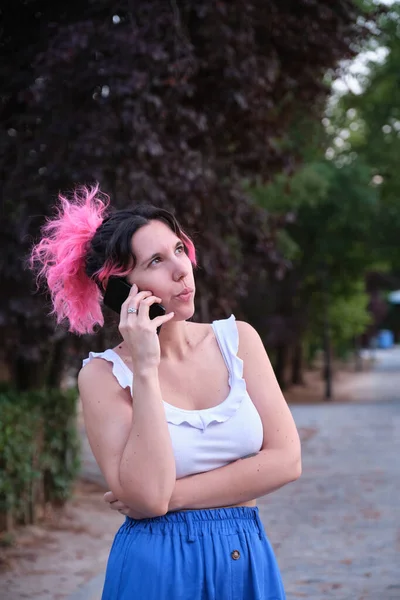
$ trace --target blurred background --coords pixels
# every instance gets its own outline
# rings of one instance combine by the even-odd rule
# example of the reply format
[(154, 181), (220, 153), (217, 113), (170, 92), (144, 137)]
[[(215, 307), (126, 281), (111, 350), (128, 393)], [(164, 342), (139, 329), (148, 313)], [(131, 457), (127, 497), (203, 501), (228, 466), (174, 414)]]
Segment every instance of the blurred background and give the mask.
[[(76, 390), (76, 375), (89, 350), (100, 351), (119, 342), (116, 321), (106, 312), (106, 327), (93, 336), (76, 337), (51, 319), (46, 289), (38, 293), (24, 261), (59, 193), (80, 184), (97, 183), (119, 209), (144, 200), (173, 210), (195, 243), (198, 254), (196, 320), (207, 322), (233, 314), (253, 324), (261, 335), (302, 435), (305, 473), (292, 492), (278, 492), (276, 510), (291, 526), (288, 543), (299, 537), (296, 524), (309, 522), (313, 557), (328, 552), (317, 577), (313, 577), (317, 564), (302, 551), (285, 554), (280, 519), (271, 533), (292, 598), (400, 598), (395, 552), (399, 551), (398, 508), (387, 501), (397, 482), (394, 450), (398, 437), (400, 386), (400, 232), (400, 3), (394, 1), (330, 0), (191, 0), (105, 0), (50, 4), (41, 0), (5, 0), (0, 7), (1, 88), (0, 153), (1, 201), (0, 236), (0, 590), (2, 598), (64, 598), (101, 570), (95, 560), (70, 572), (64, 583), (53, 572), (51, 584), (31, 566), (44, 552), (46, 535), (53, 535), (53, 559), (67, 543), (60, 533), (70, 534), (71, 552), (61, 560), (67, 570), (91, 553), (81, 550), (102, 536), (92, 528), (100, 522), (107, 544), (119, 518), (99, 506), (102, 483), (87, 447)], [(355, 558), (342, 557), (342, 570), (326, 580), (331, 554), (321, 541), (328, 534), (321, 524), (326, 498), (310, 513), (306, 504), (293, 523), (289, 517), (303, 486), (305, 497), (316, 492), (316, 473), (327, 473), (321, 446), (328, 439), (338, 466), (346, 463), (349, 477), (371, 465), (382, 474), (363, 473), (378, 495), (353, 511), (359, 515), (365, 509), (385, 516), (383, 548), (372, 545), (362, 566), (354, 567)], [(378, 554), (387, 567), (372, 584), (367, 575)], [(334, 543), (350, 546), (347, 529)], [(359, 438), (361, 422), (368, 439)], [(375, 436), (377, 423), (382, 427), (378, 442)], [(295, 570), (312, 575), (304, 581)], [(379, 539), (379, 530), (373, 530), (371, 540)], [(294, 555), (300, 567), (291, 567)], [(356, 448), (345, 445), (357, 439)], [(338, 498), (336, 509), (346, 503)], [(90, 522), (90, 510), (98, 511)]]

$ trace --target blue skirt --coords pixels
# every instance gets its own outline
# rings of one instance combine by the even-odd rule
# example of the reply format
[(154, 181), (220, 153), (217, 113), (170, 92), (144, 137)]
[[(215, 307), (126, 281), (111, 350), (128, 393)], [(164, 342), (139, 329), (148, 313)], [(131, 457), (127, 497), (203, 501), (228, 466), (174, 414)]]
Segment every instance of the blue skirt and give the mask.
[(138, 520), (127, 518), (115, 536), (108, 561), (102, 600), (285, 600), (285, 595), (280, 574), (272, 548), (267, 538), (256, 507), (227, 508), (173, 512), (161, 517)]

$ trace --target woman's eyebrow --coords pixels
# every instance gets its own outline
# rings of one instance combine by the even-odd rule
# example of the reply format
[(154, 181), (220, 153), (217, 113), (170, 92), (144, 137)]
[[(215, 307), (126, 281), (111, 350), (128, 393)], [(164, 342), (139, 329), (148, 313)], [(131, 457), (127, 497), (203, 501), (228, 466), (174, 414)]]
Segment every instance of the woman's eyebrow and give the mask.
[(159, 252), (156, 253), (152, 255), (152, 256), (145, 260), (139, 265), (142, 266), (146, 264), (151, 261), (159, 255)]
[[(160, 252), (157, 252), (152, 255), (152, 256), (140, 263), (140, 266), (142, 266), (149, 262), (150, 262), (159, 256)], [(175, 245), (175, 249), (180, 245), (182, 244), (182, 240), (178, 240)]]

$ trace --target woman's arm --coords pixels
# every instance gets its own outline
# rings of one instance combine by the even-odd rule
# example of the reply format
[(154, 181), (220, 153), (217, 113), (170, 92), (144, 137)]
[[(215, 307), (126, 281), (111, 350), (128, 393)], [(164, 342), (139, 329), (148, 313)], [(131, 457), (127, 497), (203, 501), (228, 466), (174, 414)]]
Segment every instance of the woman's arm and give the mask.
[(190, 476), (177, 480), (171, 499), (168, 510), (173, 511), (185, 509), (195, 509), (225, 507), (243, 503), (263, 496), (300, 477), (300, 464), (283, 453), (277, 450), (262, 450), (256, 455), (246, 459), (241, 459), (226, 466), (203, 473)]
[(238, 322), (239, 338), (239, 357), (243, 360), (244, 366), (243, 376), (246, 382), (248, 392), (260, 415), (263, 424), (264, 436), (262, 450), (257, 454), (211, 471), (182, 478), (176, 482), (169, 506), (169, 510), (176, 510), (192, 508), (197, 509), (235, 505), (252, 500), (267, 494), (298, 478), (301, 473), (301, 452), (299, 436), (290, 411), (280, 389), (268, 357), (258, 333), (248, 323)]
[(78, 377), (78, 385), (84, 413), (86, 431), (92, 451), (109, 487), (117, 498), (144, 517), (158, 516), (166, 513), (175, 482), (176, 476), (175, 463), (156, 370), (138, 374), (135, 378), (135, 391), (132, 399), (128, 390), (121, 388), (112, 373), (111, 364), (101, 359), (95, 359), (81, 370)]
[[(151, 305), (162, 300), (148, 291), (138, 292), (137, 285), (132, 285), (129, 295), (121, 307), (119, 330), (129, 350), (135, 376), (135, 383), (132, 396), (118, 384), (111, 371), (110, 365), (105, 365), (104, 361), (95, 359), (81, 370), (78, 377), (78, 385), (83, 408), (86, 430), (93, 453), (109, 486), (118, 499), (147, 516), (157, 516), (167, 511), (176, 480), (175, 461), (159, 383), (158, 369), (161, 355), (157, 327), (171, 319), (173, 312), (150, 320), (149, 313)], [(133, 307), (135, 312), (129, 312)]]

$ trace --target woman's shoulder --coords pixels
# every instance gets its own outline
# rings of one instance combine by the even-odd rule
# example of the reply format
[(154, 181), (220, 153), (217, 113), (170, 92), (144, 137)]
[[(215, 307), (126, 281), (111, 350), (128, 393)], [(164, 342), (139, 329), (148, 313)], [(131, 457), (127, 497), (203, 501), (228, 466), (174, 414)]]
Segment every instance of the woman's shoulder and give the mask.
[(249, 323), (245, 321), (238, 320), (237, 322), (236, 320), (236, 325), (239, 332), (240, 337), (246, 339), (250, 338), (252, 339), (259, 338), (259, 335), (256, 329)]
[(77, 382), (80, 390), (96, 386), (99, 382), (103, 382), (104, 378), (108, 371), (112, 371), (111, 365), (104, 360), (100, 360), (101, 356), (101, 353), (90, 352), (88, 357), (82, 361), (82, 366), (78, 373)]
[(115, 354), (116, 354), (114, 350), (110, 348), (99, 352), (95, 351), (90, 351), (87, 357), (82, 360), (82, 369), (89, 365), (103, 365), (109, 362), (113, 362), (115, 358)]
[(241, 320), (237, 320), (234, 314), (229, 315), (231, 316), (225, 318), (216, 320), (212, 322), (212, 328), (233, 334), (241, 340), (254, 339), (259, 337), (257, 332), (253, 326), (249, 323), (245, 321)]
[(81, 368), (77, 377), (82, 380), (100, 376), (103, 374), (107, 376), (111, 374), (115, 376), (118, 381), (123, 380), (124, 370), (121, 363), (122, 359), (115, 350), (110, 348), (99, 352), (91, 351), (87, 357), (83, 359)]
[(258, 334), (252, 325), (245, 321), (237, 320), (234, 314), (232, 314), (228, 317), (215, 320), (211, 323), (206, 325), (209, 336), (203, 336), (208, 339), (216, 337), (220, 345), (221, 345), (228, 351), (236, 355), (238, 352), (239, 348), (246, 349), (256, 341), (260, 339)]
[(267, 354), (265, 346), (259, 333), (251, 324), (245, 321), (236, 321), (239, 341), (238, 350), (238, 356), (243, 360), (251, 358), (254, 359), (255, 357)]
[(85, 390), (108, 388), (115, 390), (117, 386), (123, 388), (129, 388), (131, 382), (127, 371), (124, 367), (121, 360), (112, 349), (108, 349), (102, 352), (90, 352), (88, 357), (83, 360), (81, 369), (78, 374), (78, 387)]
[(112, 361), (111, 361), (107, 351), (101, 352), (89, 352), (89, 354), (82, 362), (81, 368), (78, 374), (78, 382), (93, 381), (98, 380), (99, 376), (101, 379), (103, 374), (105, 375), (112, 373), (113, 367)]

